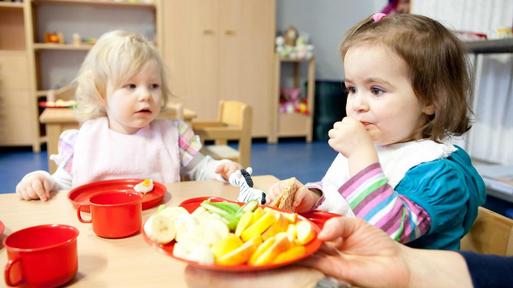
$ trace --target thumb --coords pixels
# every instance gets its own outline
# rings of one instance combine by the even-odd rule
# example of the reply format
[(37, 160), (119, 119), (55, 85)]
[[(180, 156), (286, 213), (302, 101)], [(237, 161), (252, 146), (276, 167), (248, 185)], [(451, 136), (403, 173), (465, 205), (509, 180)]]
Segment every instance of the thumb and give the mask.
[(347, 217), (337, 217), (329, 219), (325, 224), (318, 236), (319, 239), (324, 240), (333, 240), (337, 238), (341, 237), (345, 239), (349, 237), (357, 230), (360, 225), (360, 221), (364, 221), (357, 218)]

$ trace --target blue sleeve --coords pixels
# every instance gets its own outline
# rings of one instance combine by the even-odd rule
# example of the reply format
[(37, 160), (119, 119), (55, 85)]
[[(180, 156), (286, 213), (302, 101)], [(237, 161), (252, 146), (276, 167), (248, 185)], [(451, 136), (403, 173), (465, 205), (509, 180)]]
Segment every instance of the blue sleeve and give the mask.
[(478, 206), (484, 203), (486, 195), (483, 181), (472, 165), (469, 156), (461, 149), (459, 149), (446, 158), (420, 164), (409, 170), (401, 182), (396, 187), (396, 191), (413, 201), (427, 212), (431, 220), (431, 226), (423, 240), (413, 243), (413, 247), (440, 249), (459, 249), (459, 241), (470, 229), (476, 218)]
[(452, 226), (455, 222), (462, 223), (465, 216), (466, 204), (468, 200), (468, 194), (462, 184), (456, 172), (444, 161), (435, 161), (422, 164), (410, 170), (397, 187), (396, 190), (399, 191), (414, 202), (426, 210), (431, 219), (431, 226), (429, 231), (437, 231)]
[(464, 257), (472, 280), (473, 286), (477, 288), (482, 287), (511, 287), (513, 280), (513, 257), (506, 257), (491, 255), (476, 254), (471, 252), (465, 252), (461, 251), (460, 254)]

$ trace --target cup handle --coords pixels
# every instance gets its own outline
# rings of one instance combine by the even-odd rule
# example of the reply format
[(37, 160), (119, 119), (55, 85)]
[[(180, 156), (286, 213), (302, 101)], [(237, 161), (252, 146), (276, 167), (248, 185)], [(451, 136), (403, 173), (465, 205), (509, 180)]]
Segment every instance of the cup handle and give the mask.
[(17, 286), (21, 283), (23, 275), (21, 278), (18, 282), (14, 283), (12, 281), (10, 276), (11, 272), (11, 270), (16, 263), (21, 261), (21, 258), (18, 257), (12, 260), (9, 260), (5, 267), (4, 274), (5, 281), (8, 286)]
[(92, 218), (90, 219), (83, 219), (81, 215), (81, 208), (84, 207), (89, 206), (87, 205), (80, 205), (77, 209), (77, 216), (80, 222), (85, 223), (90, 223), (92, 222)]

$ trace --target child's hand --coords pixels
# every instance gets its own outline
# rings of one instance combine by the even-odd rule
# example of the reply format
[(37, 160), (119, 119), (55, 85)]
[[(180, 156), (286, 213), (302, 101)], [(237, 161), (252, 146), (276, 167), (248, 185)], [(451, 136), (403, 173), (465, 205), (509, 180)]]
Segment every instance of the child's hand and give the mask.
[(235, 172), (243, 168), (240, 164), (230, 160), (222, 160), (222, 161), (216, 168), (215, 172), (221, 176), (225, 181), (228, 181), (230, 175)]
[(364, 125), (359, 121), (349, 117), (345, 117), (341, 121), (334, 123), (333, 128), (328, 132), (329, 138), (328, 143), (333, 149), (342, 154), (347, 158), (348, 158), (354, 153), (364, 149), (374, 149), (371, 137), (365, 129)]
[(366, 130), (364, 125), (359, 121), (349, 117), (344, 117), (341, 122), (336, 122), (333, 127), (328, 133), (330, 138), (328, 143), (332, 148), (346, 157), (349, 163), (350, 175), (354, 175), (366, 167), (374, 163), (378, 162), (378, 156), (371, 136)]
[[(292, 185), (290, 193), (294, 195), (294, 199), (292, 205), (294, 211), (300, 213), (310, 211), (320, 198), (318, 194), (312, 191), (305, 187), (302, 183), (295, 179)], [(266, 192), (266, 203), (272, 203), (275, 198), (280, 197), (283, 190), (288, 189), (290, 184), (289, 180), (283, 180), (272, 185), (267, 194)]]
[(52, 197), (50, 193), (54, 186), (54, 183), (47, 177), (43, 173), (38, 172), (34, 173), (31, 173), (22, 178), (16, 187), (16, 194), (23, 200), (28, 200), (41, 199), (42, 201), (46, 201)]

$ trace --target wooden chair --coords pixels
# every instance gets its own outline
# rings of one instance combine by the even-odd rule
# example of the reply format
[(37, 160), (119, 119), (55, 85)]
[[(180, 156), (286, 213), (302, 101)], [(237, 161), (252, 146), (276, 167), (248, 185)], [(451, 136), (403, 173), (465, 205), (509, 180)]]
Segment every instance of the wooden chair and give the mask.
[[(209, 155), (215, 159), (229, 159), (240, 163), (244, 167), (250, 166), (251, 149), (252, 113), (252, 108), (248, 105), (242, 102), (236, 101), (220, 101), (219, 105), (217, 121), (192, 121), (192, 127), (196, 134), (199, 135), (202, 141), (209, 140), (214, 140), (216, 145), (204, 145), (202, 152), (207, 155)], [(227, 140), (238, 140), (238, 151), (227, 145)]]
[(473, 251), (478, 253), (493, 254), (504, 256), (513, 256), (513, 219), (508, 218), (480, 206), (476, 221), (470, 231), (461, 239), (461, 250)]

